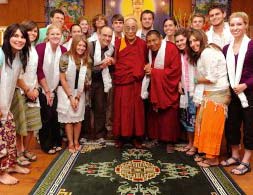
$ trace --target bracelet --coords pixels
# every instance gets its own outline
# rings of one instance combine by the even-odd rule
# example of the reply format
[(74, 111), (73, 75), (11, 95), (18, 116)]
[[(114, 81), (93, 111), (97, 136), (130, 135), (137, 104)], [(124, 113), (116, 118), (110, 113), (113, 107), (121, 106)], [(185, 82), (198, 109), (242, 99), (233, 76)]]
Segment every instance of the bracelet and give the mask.
[(71, 93), (69, 96), (68, 94), (68, 99), (70, 99), (70, 97), (73, 97)]

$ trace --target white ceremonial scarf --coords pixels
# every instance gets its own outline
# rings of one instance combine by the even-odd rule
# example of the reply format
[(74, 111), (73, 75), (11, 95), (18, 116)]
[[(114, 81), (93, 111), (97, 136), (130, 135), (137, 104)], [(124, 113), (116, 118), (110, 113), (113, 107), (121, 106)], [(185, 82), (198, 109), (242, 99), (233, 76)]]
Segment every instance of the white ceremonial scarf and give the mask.
[(49, 42), (47, 42), (46, 45), (45, 52), (44, 56), (43, 69), (45, 76), (49, 89), (51, 92), (55, 90), (57, 88), (59, 81), (59, 73), (60, 75), (59, 68), (59, 64), (60, 58), (62, 54), (60, 46), (58, 46), (55, 53), (52, 50), (51, 46)]
[[(154, 68), (159, 69), (164, 69), (165, 54), (166, 48), (166, 41), (162, 40), (161, 46), (158, 51), (154, 62)], [(148, 91), (148, 89), (150, 81), (150, 77), (146, 75), (145, 75), (142, 81), (141, 96), (142, 99), (147, 99), (149, 94)], [(150, 66), (152, 63), (152, 53), (150, 49), (148, 55), (149, 62)]]
[[(204, 92), (205, 88), (205, 84), (196, 84), (195, 87), (193, 97), (193, 102), (194, 102), (196, 106), (200, 105), (203, 99)], [(200, 65), (199, 64), (201, 61), (201, 55), (197, 62), (197, 69)], [(197, 72), (195, 76), (198, 78), (199, 76), (202, 77), (204, 77), (200, 74), (202, 73)]]
[[(245, 57), (250, 39), (247, 35), (244, 35), (242, 42), (240, 46), (237, 62), (236, 71), (235, 68), (235, 56), (233, 50), (234, 40), (231, 42), (228, 48), (226, 58), (228, 71), (229, 79), (230, 84), (232, 88), (233, 88), (238, 85), (241, 79), (241, 76), (244, 63)], [(240, 99), (242, 107), (245, 108), (249, 106), (247, 98), (243, 91), (239, 95), (238, 93), (238, 98)]]
[[(223, 46), (224, 46), (230, 43), (233, 39), (233, 38), (231, 34), (229, 26), (227, 22), (225, 22), (224, 25), (223, 32), (225, 43)], [(208, 39), (208, 43), (214, 43), (213, 40), (213, 34), (215, 33), (213, 29), (213, 26), (211, 26), (209, 30), (209, 31), (206, 32), (206, 34)], [(223, 47), (218, 44), (221, 48), (222, 50), (222, 48)]]
[(16, 55), (11, 66), (13, 67), (11, 68), (6, 64), (5, 60), (5, 56), (2, 50), (3, 49), (0, 49), (0, 53), (2, 53), (3, 59), (3, 64), (1, 68), (0, 81), (0, 89), (1, 93), (0, 98), (0, 111), (2, 112), (2, 116), (1, 121), (4, 122), (8, 119), (7, 118), (10, 108), (14, 93), (16, 85), (16, 83), (22, 68), (22, 64), (20, 60), (19, 53), (16, 53)]
[(67, 50), (68, 52), (70, 50), (73, 39), (71, 37), (68, 42), (64, 43), (63, 45)]
[(139, 29), (138, 31), (137, 29), (136, 36), (142, 39), (142, 35), (141, 37), (142, 33), (142, 29)]
[[(76, 96), (78, 92), (82, 94), (83, 92), (84, 94), (85, 77), (86, 79), (87, 66), (84, 66), (82, 61), (81, 63), (80, 70), (79, 69), (78, 86), (76, 91), (75, 89), (76, 71), (76, 65), (74, 60), (70, 55), (69, 57), (69, 61), (67, 70), (65, 74), (66, 74), (66, 78), (68, 85), (70, 88), (74, 96)], [(58, 100), (57, 108), (57, 112), (59, 112), (65, 114), (67, 113), (71, 105), (70, 101), (62, 86), (59, 86), (57, 90)]]
[[(189, 92), (190, 96), (193, 96), (194, 90), (194, 79), (195, 69), (193, 65), (189, 64), (188, 65), (189, 82)], [(180, 108), (187, 108), (188, 106), (188, 95), (186, 90), (185, 89), (185, 94), (181, 94), (180, 97)], [(185, 80), (185, 68), (186, 64), (184, 62), (184, 56), (185, 55), (181, 54), (182, 71), (181, 79), (182, 87), (183, 89), (185, 85), (186, 87)]]
[(30, 50), (29, 51), (29, 59), (26, 68), (25, 72), (21, 77), (29, 88), (32, 89), (34, 89), (36, 87), (37, 83), (37, 73), (38, 59), (38, 55), (36, 51), (34, 46), (31, 46)]
[[(113, 32), (111, 43), (112, 46), (116, 45), (115, 44), (115, 38), (116, 40), (115, 32)], [(124, 33), (122, 32), (121, 34), (121, 38), (124, 38)]]
[(95, 32), (88, 38), (88, 42), (97, 41), (98, 39), (98, 34), (99, 33)]
[[(38, 56), (38, 55), (34, 46), (31, 46), (30, 50), (29, 51), (29, 57), (25, 72), (20, 77), (20, 79), (23, 79), (25, 83), (29, 88), (31, 90), (32, 90), (36, 87), (38, 83), (37, 76)], [(28, 106), (31, 107), (38, 107), (40, 106), (39, 101), (39, 97), (38, 99), (37, 97), (36, 102), (28, 102)], [(24, 92), (20, 87), (21, 94), (24, 94)]]
[[(107, 93), (111, 89), (112, 85), (112, 80), (109, 72), (109, 68), (107, 67), (105, 67), (102, 71), (102, 77), (104, 85), (104, 92)], [(95, 43), (94, 60), (94, 66), (100, 65), (101, 63), (101, 45), (99, 40)], [(109, 44), (108, 46), (108, 50), (104, 53), (105, 57), (111, 57), (114, 51), (114, 48), (112, 44)]]

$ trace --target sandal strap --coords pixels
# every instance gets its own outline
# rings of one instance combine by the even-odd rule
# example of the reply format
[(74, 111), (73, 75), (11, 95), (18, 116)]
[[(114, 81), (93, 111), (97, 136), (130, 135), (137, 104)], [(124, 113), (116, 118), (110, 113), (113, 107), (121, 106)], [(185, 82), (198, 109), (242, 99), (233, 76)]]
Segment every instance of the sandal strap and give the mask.
[[(226, 166), (228, 166), (236, 164), (240, 164), (241, 163), (240, 159), (232, 156), (231, 157), (225, 160), (224, 159), (225, 165)], [(236, 162), (229, 163), (230, 158), (231, 159), (235, 161)]]
[[(245, 167), (243, 168), (239, 168), (237, 167), (231, 170), (232, 173), (236, 175), (244, 175), (246, 173), (251, 171), (250, 164), (249, 163), (241, 162), (239, 166), (242, 165)], [(234, 173), (233, 170), (236, 170), (240, 172), (238, 173)]]
[(24, 156), (30, 160), (36, 160), (37, 158), (37, 156), (33, 153), (27, 150), (24, 151)]
[(241, 162), (240, 164), (244, 166), (249, 169), (250, 169), (250, 163)]
[[(239, 163), (240, 163), (240, 159), (232, 156), (230, 158)], [(228, 158), (227, 160), (229, 160)]]

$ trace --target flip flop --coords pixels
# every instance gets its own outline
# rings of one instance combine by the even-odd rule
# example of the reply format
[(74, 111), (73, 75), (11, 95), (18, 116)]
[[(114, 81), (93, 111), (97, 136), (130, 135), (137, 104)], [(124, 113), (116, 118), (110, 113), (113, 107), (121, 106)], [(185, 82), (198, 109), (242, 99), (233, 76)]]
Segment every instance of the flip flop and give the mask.
[(23, 153), (25, 157), (31, 161), (36, 161), (37, 157), (35, 154), (27, 150), (26, 149)]
[(25, 157), (23, 152), (21, 153), (20, 153), (16, 160), (17, 160), (18, 165), (22, 166), (26, 166), (31, 164), (31, 163), (28, 158)]

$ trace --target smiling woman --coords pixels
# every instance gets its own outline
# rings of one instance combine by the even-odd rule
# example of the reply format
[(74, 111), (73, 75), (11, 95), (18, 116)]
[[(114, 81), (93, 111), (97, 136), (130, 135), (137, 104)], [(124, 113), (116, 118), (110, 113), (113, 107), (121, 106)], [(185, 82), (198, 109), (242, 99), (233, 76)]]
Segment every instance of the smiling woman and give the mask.
[(15, 172), (25, 174), (29, 173), (31, 171), (29, 169), (20, 167), (16, 161), (17, 154), (16, 149), (16, 137), (15, 126), (12, 113), (10, 112), (10, 108), (13, 97), (16, 84), (17, 80), (22, 69), (22, 67), (24, 71), (27, 64), (29, 53), (28, 55), (30, 43), (27, 32), (24, 27), (18, 24), (13, 24), (8, 26), (4, 34), (4, 39), (3, 46), (0, 50), (0, 60), (1, 64), (0, 73), (0, 89), (1, 93), (0, 100), (0, 160), (0, 183), (7, 184), (17, 184), (19, 180), (9, 174), (11, 172)]

